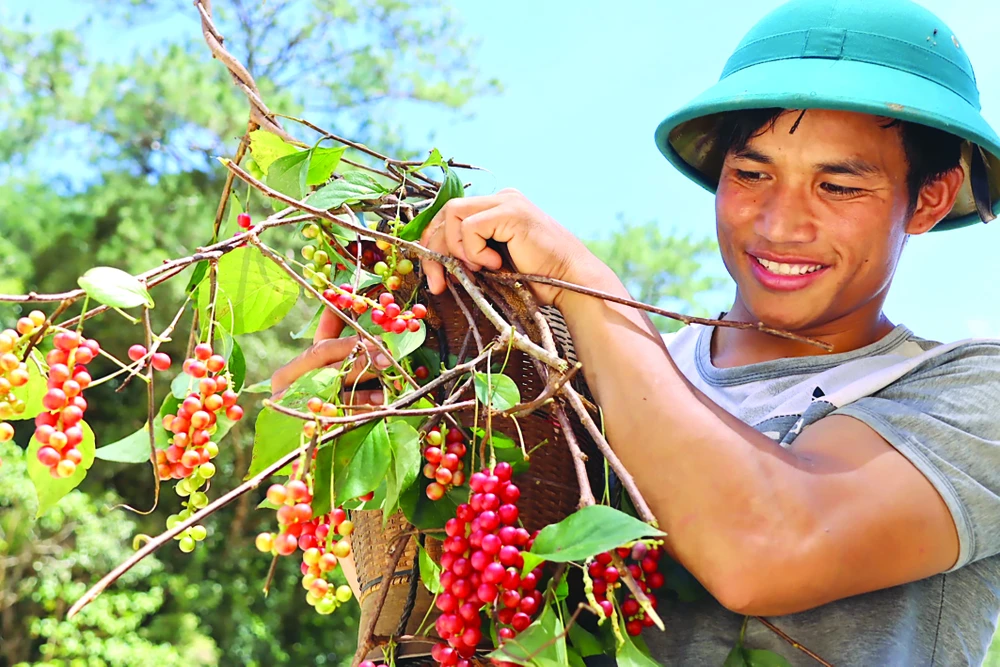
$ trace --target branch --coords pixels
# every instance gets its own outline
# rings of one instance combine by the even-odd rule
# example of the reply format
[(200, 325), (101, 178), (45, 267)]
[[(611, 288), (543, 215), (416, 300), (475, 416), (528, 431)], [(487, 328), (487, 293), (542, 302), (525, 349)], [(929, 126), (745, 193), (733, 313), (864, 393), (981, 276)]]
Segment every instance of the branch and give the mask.
[(824, 667), (832, 667), (834, 666), (789, 636), (772, 623), (763, 617), (755, 616), (753, 618), (761, 623), (793, 647), (801, 651), (818, 663)]
[(780, 337), (816, 346), (828, 352), (833, 350), (833, 346), (818, 339), (802, 336), (786, 331), (769, 327), (760, 322), (756, 323), (727, 321), (689, 316), (674, 312), (650, 305), (565, 281), (538, 275), (499, 271), (501, 272), (486, 272), (498, 280), (507, 284), (515, 284), (519, 281), (526, 281), (560, 287), (572, 291), (668, 317), (689, 324), (700, 324), (741, 329), (754, 329)]

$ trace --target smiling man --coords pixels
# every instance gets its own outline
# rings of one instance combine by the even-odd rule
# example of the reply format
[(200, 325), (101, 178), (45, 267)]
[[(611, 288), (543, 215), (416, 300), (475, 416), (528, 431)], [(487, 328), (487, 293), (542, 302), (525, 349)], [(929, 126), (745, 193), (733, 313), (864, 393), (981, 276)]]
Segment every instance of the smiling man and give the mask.
[[(655, 142), (669, 161), (716, 196), (716, 224), (721, 254), (738, 290), (724, 320), (758, 322), (827, 343), (833, 350), (748, 329), (689, 325), (665, 343), (643, 312), (539, 282), (531, 286), (541, 302), (560, 307), (568, 323), (591, 390), (602, 407), (607, 434), (668, 536), (665, 547), (712, 595), (685, 604), (660, 591), (666, 633), (646, 633), (653, 655), (667, 665), (720, 666), (737, 638), (745, 615), (764, 616), (783, 632), (838, 667), (980, 665), (996, 626), (1000, 593), (1000, 341), (970, 340), (944, 344), (924, 339), (884, 316), (882, 307), (909, 235), (960, 232), (960, 227), (992, 219), (1000, 187), (1000, 140), (980, 115), (975, 77), (960, 42), (940, 19), (908, 0), (793, 0), (760, 21), (736, 48), (717, 84), (659, 125)], [(421, 240), (428, 248), (459, 257), (473, 270), (501, 268), (501, 258), (489, 242), (505, 243), (516, 269), (628, 297), (625, 287), (577, 238), (514, 190), (450, 201), (437, 215)], [(272, 386), (279, 392), (303, 372), (344, 359), (357, 342), (324, 317), (314, 347), (276, 373)], [(778, 651), (794, 664), (816, 664), (756, 620), (747, 626), (744, 646)], [(423, 264), (431, 291), (444, 292), (446, 276), (440, 264)], [(927, 268), (946, 280), (954, 257)]]
[[(881, 310), (908, 236), (954, 230), (993, 217), (992, 201), (1000, 192), (1000, 140), (979, 114), (976, 80), (960, 42), (940, 19), (907, 0), (794, 0), (766, 17), (752, 29), (729, 59), (720, 82), (659, 125), (656, 142), (669, 161), (716, 195), (716, 227), (723, 260), (738, 289), (724, 320), (757, 322), (829, 343), (833, 351), (749, 329), (690, 325), (664, 344), (646, 317), (636, 310), (544, 284), (532, 285), (540, 301), (557, 305), (565, 315), (591, 388), (603, 409), (609, 439), (668, 534), (666, 547), (712, 594), (698, 603), (660, 600), (668, 632), (647, 635), (654, 656), (669, 665), (722, 665), (746, 614), (763, 617), (834, 665), (979, 665), (994, 633), (1000, 601), (1000, 432), (1000, 341), (933, 342), (889, 321)], [(556, 278), (627, 297), (625, 286), (579, 240), (515, 191), (448, 202), (422, 238), (427, 247), (462, 258), (472, 270), (500, 268), (500, 256), (486, 241), (505, 242), (517, 271)], [(759, 623), (751, 622), (744, 645), (780, 652), (794, 664), (816, 664)], [(445, 274), (438, 264), (424, 263), (432, 292), (445, 290)], [(947, 280), (947, 258), (931, 269)]]

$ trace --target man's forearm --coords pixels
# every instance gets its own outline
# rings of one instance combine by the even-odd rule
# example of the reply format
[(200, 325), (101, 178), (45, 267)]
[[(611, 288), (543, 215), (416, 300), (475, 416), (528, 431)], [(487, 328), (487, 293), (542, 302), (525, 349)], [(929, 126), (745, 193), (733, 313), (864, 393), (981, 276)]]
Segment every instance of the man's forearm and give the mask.
[[(752, 558), (752, 550), (769, 545), (778, 546), (796, 534), (796, 508), (802, 506), (802, 490), (796, 480), (787, 478), (791, 456), (766, 437), (711, 402), (687, 382), (663, 348), (659, 335), (649, 331), (648, 318), (632, 308), (573, 293), (563, 293), (559, 305), (566, 318), (589, 385), (602, 408), (609, 441), (629, 471), (668, 536), (668, 546), (675, 556), (717, 596)], [(614, 294), (627, 297), (627, 292), (611, 271), (599, 266), (584, 282)]]

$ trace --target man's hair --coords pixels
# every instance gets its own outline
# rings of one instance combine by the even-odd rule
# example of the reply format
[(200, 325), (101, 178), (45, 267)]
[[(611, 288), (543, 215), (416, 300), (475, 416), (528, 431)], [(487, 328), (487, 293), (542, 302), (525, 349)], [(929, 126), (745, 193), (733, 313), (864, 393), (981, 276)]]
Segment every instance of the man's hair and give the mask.
[[(960, 164), (963, 139), (957, 136), (925, 125), (890, 118), (882, 127), (886, 129), (899, 126), (908, 169), (907, 182), (909, 197), (909, 209), (911, 213), (915, 210), (919, 193), (922, 187), (933, 182)], [(723, 113), (718, 123), (718, 135), (723, 154), (744, 149), (751, 139), (773, 128), (780, 116), (789, 110), (781, 108), (764, 108)], [(803, 109), (789, 132), (794, 132), (805, 113)]]

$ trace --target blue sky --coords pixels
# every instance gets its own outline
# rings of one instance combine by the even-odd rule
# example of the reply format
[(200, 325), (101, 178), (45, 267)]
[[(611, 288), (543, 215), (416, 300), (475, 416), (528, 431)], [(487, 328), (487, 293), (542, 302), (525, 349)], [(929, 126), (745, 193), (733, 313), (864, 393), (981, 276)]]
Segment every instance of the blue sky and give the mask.
[[(454, 0), (469, 32), (483, 38), (476, 62), (483, 72), (504, 82), (504, 93), (473, 102), (474, 117), (466, 121), (442, 111), (418, 110), (407, 117), (406, 127), (416, 145), (434, 143), (445, 155), (488, 167), (494, 176), (479, 176), (480, 188), (516, 187), (581, 237), (596, 237), (615, 225), (618, 213), (633, 221), (657, 220), (667, 230), (702, 237), (714, 235), (713, 197), (674, 171), (655, 149), (651, 134), (661, 119), (714, 82), (730, 52), (745, 31), (780, 0), (716, 0), (712, 2), (571, 0), (484, 2), (480, 0)], [(996, 254), (1000, 247), (1000, 223), (914, 238), (906, 249), (885, 309), (891, 320), (907, 324), (920, 335), (945, 341), (974, 336), (1000, 336), (1000, 285)], [(996, 20), (1000, 15), (994, 0), (920, 0), (953, 28), (975, 64), (986, 119), (1000, 128), (1000, 61), (995, 56)], [(117, 55), (170, 30), (197, 31), (193, 17), (177, 17), (140, 33), (109, 39), (95, 57)], [(44, 0), (45, 14), (35, 14), (38, 24), (68, 26), (83, 18), (79, 5), (69, 0)], [(34, 9), (36, 2), (5, 0), (0, 17)], [(732, 293), (730, 288), (705, 304), (716, 311), (728, 307)], [(726, 276), (720, 260), (706, 266), (707, 271)]]

